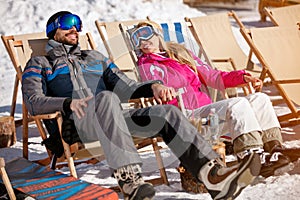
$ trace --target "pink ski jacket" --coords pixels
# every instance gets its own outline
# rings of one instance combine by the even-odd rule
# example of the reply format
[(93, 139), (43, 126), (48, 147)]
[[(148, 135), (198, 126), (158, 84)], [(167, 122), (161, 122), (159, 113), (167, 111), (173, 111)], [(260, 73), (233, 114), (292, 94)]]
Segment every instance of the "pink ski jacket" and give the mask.
[[(245, 83), (243, 77), (244, 74), (248, 74), (244, 70), (240, 70), (228, 72), (216, 70), (205, 64), (197, 57), (194, 54), (193, 56), (197, 64), (198, 76), (189, 66), (185, 64), (181, 64), (173, 59), (163, 56), (165, 54), (159, 54), (151, 53), (149, 54), (143, 54), (139, 57), (138, 64), (138, 70), (141, 77), (142, 81), (151, 80), (160, 80), (167, 86), (172, 87), (176, 89), (182, 88), (186, 91), (182, 95), (184, 103), (186, 109), (195, 109), (208, 104), (213, 103), (211, 99), (206, 88), (206, 86), (214, 88), (222, 91), (227, 88), (236, 86)], [(171, 100), (168, 104), (172, 104), (178, 106), (178, 103), (176, 99)]]

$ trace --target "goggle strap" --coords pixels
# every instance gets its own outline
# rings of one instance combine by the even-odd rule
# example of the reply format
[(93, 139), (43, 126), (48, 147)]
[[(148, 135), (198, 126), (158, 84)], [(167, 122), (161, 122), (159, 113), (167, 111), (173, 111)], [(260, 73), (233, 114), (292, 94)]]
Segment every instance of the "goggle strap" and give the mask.
[(56, 21), (54, 21), (47, 26), (46, 30), (47, 34), (54, 30), (58, 28), (58, 19), (58, 18), (54, 20)]

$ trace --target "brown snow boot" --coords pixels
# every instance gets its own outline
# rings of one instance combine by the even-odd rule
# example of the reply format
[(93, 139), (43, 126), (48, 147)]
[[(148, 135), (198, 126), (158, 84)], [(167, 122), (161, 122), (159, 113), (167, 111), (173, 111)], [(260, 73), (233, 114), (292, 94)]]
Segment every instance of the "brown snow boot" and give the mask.
[(264, 148), (265, 152), (262, 153), (261, 156), (262, 165), (260, 174), (264, 177), (268, 177), (274, 175), (280, 175), (287, 172), (292, 170), (294, 167), (294, 165), (288, 157), (278, 150), (282, 150), (282, 147), (279, 141), (275, 140), (274, 140), (264, 144)]

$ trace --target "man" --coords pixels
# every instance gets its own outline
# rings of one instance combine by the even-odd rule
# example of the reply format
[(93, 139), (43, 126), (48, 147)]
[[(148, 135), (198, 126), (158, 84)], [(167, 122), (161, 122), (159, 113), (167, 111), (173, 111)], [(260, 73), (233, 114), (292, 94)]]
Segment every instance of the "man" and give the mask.
[(23, 75), (23, 85), (22, 89), (24, 100), (29, 111), (32, 115), (53, 112), (59, 110), (64, 114), (64, 122), (68, 131), (78, 132), (81, 142), (97, 140), (101, 142), (107, 161), (125, 197), (129, 199), (150, 199), (156, 194), (152, 185), (144, 182), (141, 176), (141, 166), (142, 162), (132, 140), (132, 135), (143, 137), (161, 136), (165, 142), (178, 158), (183, 166), (195, 176), (198, 180), (203, 182), (214, 199), (224, 199), (237, 197), (243, 188), (250, 184), (260, 171), (260, 160), (257, 154), (251, 153), (237, 165), (230, 167), (223, 167), (219, 157), (177, 108), (171, 105), (159, 105), (141, 109), (122, 110), (120, 105), (121, 101), (125, 101), (131, 98), (154, 96), (159, 103), (169, 101), (175, 97), (174, 89), (164, 86), (161, 82), (157, 81), (138, 83), (130, 79), (113, 64), (99, 52), (92, 50), (83, 51), (78, 44), (79, 33), (83, 24), (78, 16), (66, 11), (61, 11), (51, 16), (48, 21), (46, 30), (49, 40), (46, 48), (47, 56), (34, 57), (28, 62)]

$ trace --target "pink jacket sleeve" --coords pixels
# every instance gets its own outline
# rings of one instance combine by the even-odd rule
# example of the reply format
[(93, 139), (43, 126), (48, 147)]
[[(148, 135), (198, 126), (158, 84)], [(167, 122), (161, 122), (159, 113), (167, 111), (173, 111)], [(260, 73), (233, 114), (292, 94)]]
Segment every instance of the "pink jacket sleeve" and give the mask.
[(207, 86), (218, 89), (222, 89), (236, 86), (245, 83), (243, 75), (248, 73), (243, 70), (238, 70), (227, 72), (214, 69), (210, 66), (204, 63), (196, 56), (192, 53), (194, 59), (197, 63), (197, 69), (199, 73), (206, 82)]

